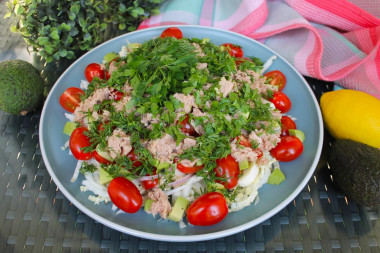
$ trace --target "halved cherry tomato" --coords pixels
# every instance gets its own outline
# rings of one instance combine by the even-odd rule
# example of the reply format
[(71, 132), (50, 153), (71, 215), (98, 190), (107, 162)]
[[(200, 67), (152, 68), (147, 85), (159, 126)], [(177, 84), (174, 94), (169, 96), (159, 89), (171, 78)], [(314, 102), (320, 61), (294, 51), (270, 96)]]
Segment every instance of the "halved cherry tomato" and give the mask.
[(134, 167), (138, 167), (142, 165), (142, 164), (138, 159), (138, 157), (135, 153), (133, 148), (127, 155), (127, 157), (134, 163), (132, 164)]
[(99, 77), (100, 79), (104, 79), (105, 75), (104, 70), (102, 69), (100, 64), (96, 63), (91, 63), (85, 68), (85, 72), (84, 73), (86, 78), (88, 82), (91, 82), (95, 76)]
[(289, 117), (287, 116), (282, 116), (281, 121), (282, 126), (281, 127), (281, 136), (284, 136), (289, 135), (289, 129), (297, 129), (296, 123)]
[(180, 163), (179, 159), (176, 157), (174, 160), (175, 163), (177, 163), (177, 169), (183, 173), (188, 173), (186, 174), (195, 173), (200, 170), (204, 167), (204, 165), (200, 165), (200, 166), (195, 165), (191, 167), (185, 166), (184, 165)]
[[(251, 143), (242, 135), (237, 137), (236, 137), (239, 144), (246, 147), (252, 148)], [(257, 158), (259, 158), (263, 156), (263, 152), (261, 150), (257, 149), (253, 149), (257, 154)]]
[(220, 222), (227, 216), (228, 212), (228, 208), (226, 200), (222, 194), (218, 192), (211, 192), (203, 195), (195, 200), (189, 207), (187, 211), (187, 218), (189, 223), (193, 225), (202, 226), (206, 226), (213, 225)]
[(187, 134), (191, 136), (195, 136), (196, 134), (196, 132), (194, 128), (189, 122), (189, 117), (187, 114), (186, 116), (182, 121), (178, 123), (180, 126), (180, 128), (181, 132)]
[(175, 27), (171, 27), (166, 29), (161, 33), (161, 38), (172, 37), (177, 39), (181, 39), (183, 36), (182, 32), (179, 28)]
[(85, 94), (85, 92), (79, 88), (73, 87), (69, 87), (71, 88), (66, 89), (62, 95), (61, 94), (60, 99), (59, 101), (62, 107), (66, 110), (72, 113), (73, 113), (78, 106), (81, 101), (80, 97)]
[(85, 132), (89, 130), (85, 127), (79, 127), (75, 129), (74, 129), (70, 137), (69, 145), (72, 153), (77, 160), (87, 160), (91, 159), (92, 155), (91, 152), (84, 152), (82, 149), (91, 145), (90, 140), (84, 133)]
[[(155, 179), (151, 180), (149, 180), (141, 181), (142, 185), (146, 191), (147, 190), (154, 188), (157, 184), (158, 186), (158, 178)], [(156, 168), (155, 170), (154, 168), (153, 175), (154, 175), (158, 174), (156, 172)], [(151, 176), (151, 174), (146, 174), (146, 176)]]
[(291, 101), (287, 95), (285, 93), (278, 91), (279, 92), (274, 92), (273, 96), (269, 101), (273, 103), (276, 109), (280, 110), (282, 112), (280, 113), (285, 113), (289, 111), (291, 108)]
[(296, 137), (287, 135), (289, 136), (284, 136), (279, 139), (281, 139), (277, 146), (270, 151), (271, 155), (277, 160), (282, 162), (286, 162), (294, 160), (300, 156), (302, 154), (303, 150), (303, 146), (302, 142)]
[(112, 164), (112, 162), (101, 156), (100, 156), (96, 150), (95, 149), (92, 153), (92, 154), (96, 161), (100, 162), (99, 163), (107, 165)]
[(114, 101), (118, 101), (122, 99), (124, 95), (124, 93), (117, 90), (113, 90), (110, 94), (110, 95), (113, 99)]
[(269, 80), (270, 80), (269, 82), (271, 85), (278, 86), (278, 91), (282, 91), (284, 88), (286, 84), (286, 78), (284, 74), (280, 71), (279, 70), (275, 70), (269, 72), (264, 75)]
[(220, 159), (216, 159), (217, 167), (213, 169), (216, 175), (216, 176), (221, 178), (225, 178), (227, 180), (217, 180), (216, 182), (223, 184), (226, 189), (230, 189), (233, 188), (237, 185), (238, 181), (238, 176), (240, 171), (239, 169), (239, 165), (233, 157), (230, 154), (225, 157)]
[(108, 187), (108, 193), (112, 202), (120, 209), (128, 213), (135, 213), (140, 210), (142, 205), (143, 201), (142, 197), (137, 187), (129, 180), (123, 177), (118, 177), (113, 179), (110, 183)]
[(235, 57), (238, 58), (239, 58), (243, 57), (243, 52), (241, 47), (237, 45), (230, 43), (225, 43), (221, 45), (224, 46), (227, 50), (230, 55)]

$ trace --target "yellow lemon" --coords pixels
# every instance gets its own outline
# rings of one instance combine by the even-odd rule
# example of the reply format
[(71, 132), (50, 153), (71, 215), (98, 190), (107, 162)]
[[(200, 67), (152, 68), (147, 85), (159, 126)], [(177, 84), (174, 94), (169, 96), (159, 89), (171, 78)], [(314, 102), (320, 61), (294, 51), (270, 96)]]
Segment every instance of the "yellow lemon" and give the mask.
[(340, 90), (327, 92), (322, 95), (320, 100), (320, 104), (324, 122), (327, 129), (331, 135), (337, 139), (348, 139), (360, 142), (375, 147), (380, 148), (380, 100), (364, 92), (353, 90), (344, 89)]

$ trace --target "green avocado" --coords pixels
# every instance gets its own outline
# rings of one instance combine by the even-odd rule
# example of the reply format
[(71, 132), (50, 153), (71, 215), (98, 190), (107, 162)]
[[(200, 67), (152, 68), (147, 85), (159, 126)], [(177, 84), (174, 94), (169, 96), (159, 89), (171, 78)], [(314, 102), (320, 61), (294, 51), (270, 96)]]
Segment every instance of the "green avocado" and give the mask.
[(24, 115), (31, 111), (35, 110), (39, 106), (41, 101), (42, 101), (44, 88), (44, 82), (36, 68), (28, 62), (21, 60), (14, 59), (12, 60), (7, 60), (0, 63), (0, 109), (10, 114), (19, 115), (19, 114)]
[(370, 207), (380, 206), (380, 149), (378, 149), (362, 143), (350, 140), (342, 139), (337, 140), (331, 145), (328, 160), (334, 180), (342, 191), (344, 193), (351, 199), (357, 203)]

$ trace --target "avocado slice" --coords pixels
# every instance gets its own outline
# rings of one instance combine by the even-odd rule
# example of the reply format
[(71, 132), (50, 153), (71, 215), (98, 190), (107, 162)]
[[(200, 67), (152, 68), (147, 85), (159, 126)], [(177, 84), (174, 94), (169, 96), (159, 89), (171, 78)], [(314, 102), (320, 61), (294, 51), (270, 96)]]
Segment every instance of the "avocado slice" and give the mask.
[(113, 178), (112, 177), (107, 171), (101, 168), (99, 170), (99, 180), (100, 184), (104, 184), (103, 185), (108, 183), (112, 181)]
[(170, 213), (169, 214), (168, 219), (173, 220), (171, 221), (179, 222), (182, 218), (189, 202), (187, 199), (181, 196), (179, 196), (176, 200), (172, 209)]
[(67, 121), (69, 122), (66, 122), (63, 129), (63, 133), (69, 136), (71, 136), (71, 134), (77, 127), (76, 123), (71, 121)]
[(370, 207), (375, 207), (380, 206), (380, 149), (378, 149), (362, 143), (345, 139), (339, 139), (332, 143), (328, 153), (328, 161), (333, 177), (333, 179), (342, 191), (344, 193), (351, 199), (357, 203)]

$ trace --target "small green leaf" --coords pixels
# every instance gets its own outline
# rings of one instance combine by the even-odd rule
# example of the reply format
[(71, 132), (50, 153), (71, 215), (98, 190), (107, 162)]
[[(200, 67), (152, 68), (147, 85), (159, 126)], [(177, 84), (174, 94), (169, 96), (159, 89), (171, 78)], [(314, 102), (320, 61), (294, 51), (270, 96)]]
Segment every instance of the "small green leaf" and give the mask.
[(45, 45), (49, 42), (49, 38), (47, 37), (39, 37), (38, 39), (38, 43), (41, 45)]
[(17, 15), (20, 15), (24, 13), (25, 12), (25, 8), (19, 4), (17, 4), (16, 3), (15, 8), (14, 10)]
[(75, 20), (76, 16), (76, 14), (74, 12), (70, 11), (68, 13), (70, 21), (71, 20)]

